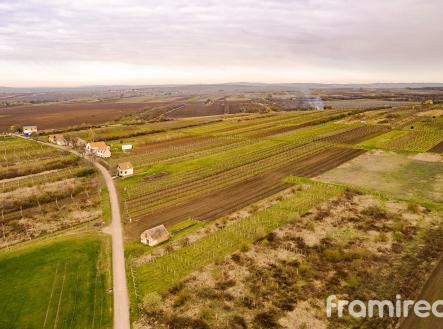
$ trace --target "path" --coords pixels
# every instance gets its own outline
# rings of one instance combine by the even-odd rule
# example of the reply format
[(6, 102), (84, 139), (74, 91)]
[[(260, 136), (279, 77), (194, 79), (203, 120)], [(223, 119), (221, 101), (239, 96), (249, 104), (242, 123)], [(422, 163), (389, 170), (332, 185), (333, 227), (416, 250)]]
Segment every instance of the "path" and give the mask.
[[(115, 329), (130, 329), (129, 301), (125, 268), (123, 236), (120, 211), (120, 206), (116, 188), (113, 179), (105, 167), (93, 159), (95, 158), (83, 157), (92, 163), (101, 173), (106, 183), (109, 193), (111, 205), (112, 222), (109, 228), (109, 232), (112, 237), (112, 259), (113, 281), (113, 310), (114, 314), (113, 327)], [(81, 156), (79, 153), (72, 149), (41, 141), (36, 141), (39, 143), (66, 151)]]

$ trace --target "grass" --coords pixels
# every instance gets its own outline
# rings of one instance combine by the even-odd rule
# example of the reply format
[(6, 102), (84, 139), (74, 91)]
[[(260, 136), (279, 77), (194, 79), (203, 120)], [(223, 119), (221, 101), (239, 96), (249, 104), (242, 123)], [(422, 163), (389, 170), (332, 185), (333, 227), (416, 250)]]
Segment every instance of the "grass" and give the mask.
[(109, 195), (109, 192), (106, 185), (105, 186), (104, 181), (101, 188), (101, 197), (102, 213), (102, 217), (106, 224), (110, 224), (111, 222), (111, 207)]
[(376, 148), (397, 151), (418, 152), (426, 152), (443, 140), (443, 133), (441, 130), (433, 129), (422, 130), (411, 129), (407, 130), (393, 130), (387, 133), (359, 144), (359, 146), (369, 149), (374, 149)]
[(16, 329), (68, 328), (112, 328), (112, 295), (106, 291), (111, 287), (110, 262), (110, 241), (107, 237), (89, 234), (67, 238), (61, 238), (45, 242), (38, 243), (0, 254), (0, 296), (0, 328)]
[(138, 286), (143, 295), (153, 292), (164, 294), (172, 287), (191, 273), (240, 249), (242, 245), (250, 243), (272, 231), (280, 226), (298, 218), (303, 213), (322, 202), (338, 194), (344, 188), (337, 186), (320, 183), (298, 178), (292, 178), (292, 182), (297, 184), (309, 182), (310, 186), (307, 190), (296, 191), (292, 197), (254, 215), (243, 219), (216, 232), (186, 247), (162, 257), (158, 258), (153, 262), (142, 265), (136, 269)]
[(320, 176), (319, 180), (353, 186), (366, 189), (370, 191), (377, 191), (385, 193), (392, 197), (403, 199), (425, 204), (432, 207), (441, 208), (440, 204), (443, 202), (443, 183), (442, 179), (443, 167), (443, 163), (439, 162), (422, 161), (414, 158), (412, 155), (387, 153), (368, 153), (353, 160)]

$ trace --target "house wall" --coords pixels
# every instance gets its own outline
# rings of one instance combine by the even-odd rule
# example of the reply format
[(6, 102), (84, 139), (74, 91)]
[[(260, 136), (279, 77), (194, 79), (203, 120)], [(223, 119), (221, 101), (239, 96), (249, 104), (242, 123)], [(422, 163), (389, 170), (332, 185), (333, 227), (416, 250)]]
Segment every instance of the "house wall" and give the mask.
[(118, 169), (118, 176), (122, 177), (126, 176), (133, 175), (133, 168), (129, 168), (131, 169), (124, 170)]

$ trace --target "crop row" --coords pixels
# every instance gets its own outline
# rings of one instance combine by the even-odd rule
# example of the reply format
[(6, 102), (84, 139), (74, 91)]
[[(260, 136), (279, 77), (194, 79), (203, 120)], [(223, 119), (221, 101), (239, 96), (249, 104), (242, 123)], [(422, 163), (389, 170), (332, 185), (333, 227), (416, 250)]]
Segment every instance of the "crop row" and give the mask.
[(311, 153), (316, 152), (326, 148), (326, 145), (316, 144), (310, 145), (287, 151), (271, 157), (265, 158), (259, 161), (248, 164), (194, 181), (187, 184), (183, 184), (175, 187), (157, 192), (127, 201), (126, 205), (128, 209), (129, 216), (134, 219), (145, 214), (147, 210), (152, 211), (170, 205), (174, 204), (221, 189), (248, 179), (257, 175), (263, 172), (277, 168), (291, 161), (295, 160)]
[(7, 181), (0, 181), (0, 193), (8, 192), (19, 188), (28, 187), (34, 186), (46, 183), (53, 182), (68, 178), (73, 177), (81, 173), (81, 171), (87, 169), (87, 167), (68, 167), (63, 169), (57, 170), (51, 173), (51, 175), (43, 174), (38, 174), (34, 176), (24, 177), (20, 179), (15, 179)]
[[(311, 188), (295, 192), (294, 196), (253, 215), (243, 219), (211, 234), (206, 237), (176, 251), (157, 258), (152, 262), (136, 267), (137, 282), (143, 295), (152, 292), (162, 294), (191, 273), (217, 260), (222, 259), (227, 255), (234, 252), (240, 248), (242, 244), (250, 243), (283, 225), (293, 220), (313, 207), (342, 192), (340, 187), (330, 185), (313, 183)], [(293, 183), (300, 183), (295, 178)]]
[(254, 144), (239, 148), (231, 149), (227, 151), (194, 160), (187, 163), (180, 163), (180, 168), (192, 168), (192, 169), (170, 175), (157, 181), (148, 183), (142, 181), (137, 184), (131, 185), (127, 187), (127, 194), (132, 197), (152, 192), (191, 180), (199, 179), (216, 173), (225, 171), (247, 163), (253, 163), (261, 159), (273, 156), (296, 147), (294, 144), (281, 142), (260, 141)]

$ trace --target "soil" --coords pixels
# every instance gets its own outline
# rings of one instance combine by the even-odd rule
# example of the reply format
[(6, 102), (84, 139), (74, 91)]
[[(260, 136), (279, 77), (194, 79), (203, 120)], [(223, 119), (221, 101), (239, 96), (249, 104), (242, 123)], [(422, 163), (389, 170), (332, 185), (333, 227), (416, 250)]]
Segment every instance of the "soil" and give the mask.
[(190, 218), (198, 220), (212, 220), (240, 209), (252, 203), (270, 196), (291, 186), (292, 185), (282, 182), (282, 179), (290, 175), (309, 177), (314, 177), (336, 167), (341, 164), (365, 152), (361, 150), (342, 148), (331, 148), (326, 150), (305, 156), (289, 163), (277, 169), (270, 171), (264, 173), (251, 179), (235, 184), (204, 196), (197, 197), (182, 204), (173, 205), (156, 211), (146, 216), (135, 222), (135, 221), (125, 227), (126, 239), (138, 239), (140, 234), (147, 229), (162, 224), (169, 225), (173, 225), (185, 219)]
[(443, 153), (443, 141), (441, 142), (429, 150), (428, 152), (441, 153)]
[(349, 144), (356, 144), (370, 138), (380, 135), (389, 131), (389, 128), (382, 126), (364, 126), (362, 127), (358, 127), (349, 131), (348, 131), (331, 136), (325, 138), (321, 140), (323, 140), (331, 142), (335, 142)]
[(62, 128), (84, 124), (98, 124), (112, 121), (133, 113), (139, 113), (152, 105), (145, 103), (122, 103), (100, 102), (80, 102), (78, 103), (56, 103), (41, 105), (12, 107), (8, 108), (0, 109), (0, 131), (8, 131), (11, 125), (37, 125), (39, 129), (43, 129)]

